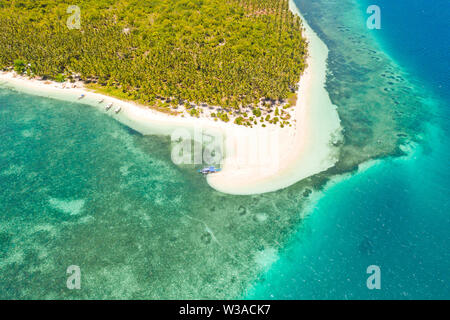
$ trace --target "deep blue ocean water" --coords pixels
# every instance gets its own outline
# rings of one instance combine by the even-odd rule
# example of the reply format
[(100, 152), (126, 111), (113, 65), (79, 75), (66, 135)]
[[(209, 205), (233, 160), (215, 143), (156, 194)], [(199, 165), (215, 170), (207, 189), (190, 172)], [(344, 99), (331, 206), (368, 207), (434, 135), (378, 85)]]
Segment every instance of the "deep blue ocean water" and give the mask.
[(378, 39), (386, 51), (397, 61), (410, 70), (412, 74), (424, 80), (434, 92), (448, 100), (450, 96), (450, 77), (449, 73), (450, 67), (450, 3), (445, 0), (426, 1), (422, 0), (380, 0), (372, 1), (366, 0), (362, 3), (371, 4), (377, 4), (381, 10), (382, 29), (377, 32)]
[[(382, 29), (371, 31), (385, 52), (404, 68), (429, 97), (435, 99), (436, 113), (426, 137), (428, 144), (416, 147), (409, 157), (378, 162), (362, 172), (329, 187), (280, 258), (264, 277), (265, 281), (258, 283), (249, 291), (247, 298), (299, 299), (429, 299), (433, 298), (446, 299), (450, 297), (450, 200), (450, 128), (449, 69), (450, 53), (450, 3), (445, 0), (428, 1), (375, 0), (359, 2), (362, 15), (369, 4), (375, 4), (381, 7)], [(381, 290), (368, 290), (366, 268), (370, 265), (378, 265), (381, 271)], [(307, 1), (297, 0), (300, 8), (308, 9)]]

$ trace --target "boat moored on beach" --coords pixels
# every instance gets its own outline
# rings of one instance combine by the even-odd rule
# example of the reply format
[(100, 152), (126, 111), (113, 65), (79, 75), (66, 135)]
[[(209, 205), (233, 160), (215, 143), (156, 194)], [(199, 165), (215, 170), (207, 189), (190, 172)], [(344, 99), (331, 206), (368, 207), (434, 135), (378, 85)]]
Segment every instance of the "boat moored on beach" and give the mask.
[(121, 106), (119, 106), (113, 111), (117, 114), (121, 111)]
[(209, 166), (211, 167), (202, 168), (204, 169), (199, 169), (198, 172), (204, 175), (206, 175), (219, 172), (222, 170), (220, 168), (216, 168), (213, 166)]
[(113, 104), (112, 102), (108, 104), (107, 104), (105, 108), (106, 112), (107, 110), (108, 112), (109, 108), (110, 110)]

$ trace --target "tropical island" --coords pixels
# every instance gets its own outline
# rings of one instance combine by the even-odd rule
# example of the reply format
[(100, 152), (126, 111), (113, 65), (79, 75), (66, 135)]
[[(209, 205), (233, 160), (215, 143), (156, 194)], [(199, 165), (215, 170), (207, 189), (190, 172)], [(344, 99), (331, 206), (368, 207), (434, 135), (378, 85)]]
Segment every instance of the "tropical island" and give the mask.
[(83, 1), (75, 8), (62, 1), (15, 0), (0, 6), (0, 82), (21, 91), (56, 99), (87, 104), (100, 109), (141, 134), (171, 136), (173, 151), (181, 129), (185, 139), (203, 144), (202, 137), (213, 138), (217, 143), (219, 158), (214, 158), (221, 171), (207, 177), (208, 185), (221, 192), (231, 194), (255, 194), (279, 190), (336, 165), (342, 136), (339, 116), (325, 88), (328, 49), (303, 18), (292, 0), (228, 0), (121, 1), (119, 5), (112, 1)]
[(299, 78), (306, 68), (307, 43), (302, 34), (300, 18), (289, 10), (289, 0), (195, 0), (147, 1), (125, 0), (120, 2), (105, 0), (88, 0), (79, 3), (79, 28), (70, 28), (67, 2), (60, 0), (14, 0), (0, 5), (0, 39), (3, 47), (0, 53), (0, 68), (4, 70), (14, 69), (17, 73), (59, 82), (83, 81), (89, 89), (126, 100), (132, 100), (162, 112), (175, 115), (182, 113), (195, 117), (205, 113), (212, 118), (251, 127), (258, 124), (263, 127), (269, 124), (280, 126), (292, 126), (290, 109), (296, 104)]

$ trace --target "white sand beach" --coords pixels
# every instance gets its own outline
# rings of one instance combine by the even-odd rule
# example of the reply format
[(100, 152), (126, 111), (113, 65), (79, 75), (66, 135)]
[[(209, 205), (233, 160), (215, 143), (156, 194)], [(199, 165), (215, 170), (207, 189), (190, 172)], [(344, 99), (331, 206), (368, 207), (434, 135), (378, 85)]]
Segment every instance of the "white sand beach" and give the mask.
[[(224, 157), (222, 161), (222, 171), (208, 176), (207, 180), (210, 186), (223, 193), (242, 195), (253, 194), (275, 191), (289, 186), (301, 180), (323, 171), (333, 166), (337, 160), (337, 149), (331, 143), (340, 140), (340, 121), (335, 107), (332, 103), (325, 88), (327, 51), (326, 46), (311, 29), (302, 17), (309, 48), (308, 67), (300, 81), (297, 104), (293, 112), (293, 126), (281, 128), (274, 126), (249, 128), (204, 117), (199, 118), (175, 116), (159, 112), (141, 105), (93, 92), (84, 88), (82, 82), (75, 83), (76, 87), (64, 88), (61, 83), (33, 79), (10, 72), (0, 72), (0, 82), (27, 93), (69, 101), (85, 103), (97, 107), (142, 134), (172, 135), (180, 129), (192, 133), (193, 139), (196, 131), (208, 135), (222, 136), (224, 140)], [(301, 15), (292, 0), (290, 5), (292, 12)], [(113, 103), (113, 107), (107, 112), (104, 107), (109, 103)], [(117, 115), (114, 111), (117, 106), (121, 106), (121, 110)]]

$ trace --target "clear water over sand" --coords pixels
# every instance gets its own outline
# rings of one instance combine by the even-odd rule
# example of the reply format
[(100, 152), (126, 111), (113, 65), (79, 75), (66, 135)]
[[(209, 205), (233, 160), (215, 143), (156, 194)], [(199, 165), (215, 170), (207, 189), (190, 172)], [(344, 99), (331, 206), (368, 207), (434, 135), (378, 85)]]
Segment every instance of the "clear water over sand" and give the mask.
[[(129, 129), (100, 111), (87, 105), (66, 102), (31, 96), (1, 88), (0, 103), (0, 177), (0, 255), (0, 297), (5, 298), (195, 298), (232, 297), (240, 294), (256, 274), (268, 266), (293, 227), (301, 220), (300, 206), (309, 195), (303, 184), (274, 194), (241, 197), (224, 195), (211, 189), (203, 178), (191, 167), (179, 168), (170, 161), (170, 138), (142, 135)], [(66, 268), (71, 265), (80, 265), (83, 282), (81, 291), (66, 290)]]

